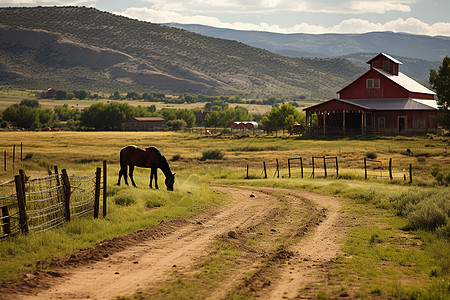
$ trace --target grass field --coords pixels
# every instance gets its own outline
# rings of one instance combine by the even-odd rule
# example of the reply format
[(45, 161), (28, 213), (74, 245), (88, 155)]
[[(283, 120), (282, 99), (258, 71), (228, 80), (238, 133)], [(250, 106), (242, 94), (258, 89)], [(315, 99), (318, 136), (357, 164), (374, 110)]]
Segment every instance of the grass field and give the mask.
[[(331, 275), (337, 287), (345, 286), (360, 290), (361, 299), (370, 296), (416, 299), (413, 295), (431, 295), (444, 288), (448, 296), (450, 247), (448, 239), (448, 215), (446, 227), (431, 231), (411, 229), (411, 218), (401, 210), (402, 199), (415, 199), (409, 203), (418, 203), (425, 199), (434, 199), (448, 208), (450, 188), (440, 185), (431, 174), (434, 167), (449, 168), (450, 162), (448, 150), (450, 139), (441, 137), (393, 137), (366, 139), (308, 140), (285, 136), (276, 138), (268, 136), (238, 137), (203, 136), (164, 132), (0, 132), (0, 158), (7, 151), (7, 171), (0, 170), (0, 181), (11, 180), (21, 167), (33, 178), (47, 175), (47, 168), (56, 165), (61, 169), (66, 168), (69, 174), (91, 173), (105, 159), (108, 163), (108, 181), (110, 208), (108, 219), (75, 221), (54, 231), (18, 237), (0, 242), (0, 281), (21, 278), (22, 274), (32, 271), (38, 261), (61, 256), (92, 245), (104, 239), (138, 230), (155, 224), (163, 218), (192, 215), (203, 211), (206, 207), (223, 203), (223, 199), (215, 198), (208, 186), (221, 184), (267, 186), (306, 190), (330, 194), (349, 199), (342, 210), (362, 222), (349, 230), (343, 243), (345, 254), (334, 263)], [(127, 144), (158, 147), (169, 161), (172, 171), (177, 173), (174, 193), (166, 193), (160, 176), (161, 191), (148, 190), (149, 170), (137, 169), (134, 176), (139, 189), (115, 186), (119, 167), (119, 150)], [(300, 180), (298, 169), (292, 178), (288, 178), (286, 166), (288, 158), (302, 156), (310, 163), (311, 156), (338, 156), (341, 177), (312, 179), (309, 175)], [(407, 173), (408, 165), (413, 164), (413, 185), (399, 177), (392, 181), (384, 177), (364, 180), (361, 161), (369, 152), (374, 153), (384, 166), (391, 157), (399, 174)], [(11, 165), (12, 145), (16, 144), (16, 155), (22, 142), (24, 161), (17, 160), (14, 171)], [(202, 153), (209, 149), (220, 150), (225, 156), (220, 160), (202, 159)], [(274, 176), (276, 158), (283, 166), (279, 178)], [(269, 179), (262, 179), (262, 161), (267, 162)], [(245, 181), (247, 164), (249, 164), (251, 179)], [(402, 282), (403, 277), (414, 278), (415, 282)], [(406, 148), (411, 149), (413, 155), (407, 155)], [(133, 205), (120, 205), (129, 200)], [(355, 273), (360, 281), (355, 283)]]

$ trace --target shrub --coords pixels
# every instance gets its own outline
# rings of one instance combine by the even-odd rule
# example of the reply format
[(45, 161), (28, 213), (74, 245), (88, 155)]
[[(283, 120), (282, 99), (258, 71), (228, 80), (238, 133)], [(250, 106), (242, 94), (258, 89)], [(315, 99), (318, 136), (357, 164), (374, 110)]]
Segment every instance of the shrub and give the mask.
[(209, 159), (218, 160), (223, 159), (224, 155), (225, 155), (222, 151), (218, 150), (206, 150), (202, 152), (202, 158), (199, 160), (206, 161), (204, 160)]
[(376, 159), (378, 157), (376, 153), (374, 152), (367, 152), (366, 155), (367, 158), (372, 159)]
[(173, 158), (172, 156), (171, 161), (176, 161), (180, 159), (181, 157), (181, 155), (179, 154), (175, 154), (177, 155), (173, 155)]
[(114, 197), (114, 202), (116, 205), (125, 206), (129, 206), (136, 203), (136, 201), (132, 196), (128, 195), (118, 195)]
[(151, 208), (160, 207), (164, 205), (164, 204), (161, 200), (155, 199), (157, 200), (153, 199), (148, 199), (147, 201), (146, 199), (145, 206), (150, 209)]
[(447, 224), (448, 217), (446, 211), (445, 213), (444, 207), (440, 207), (436, 201), (428, 200), (428, 199), (423, 201), (418, 204), (416, 209), (411, 212), (408, 216), (408, 219), (411, 224), (413, 229), (418, 229), (433, 230), (439, 227)]

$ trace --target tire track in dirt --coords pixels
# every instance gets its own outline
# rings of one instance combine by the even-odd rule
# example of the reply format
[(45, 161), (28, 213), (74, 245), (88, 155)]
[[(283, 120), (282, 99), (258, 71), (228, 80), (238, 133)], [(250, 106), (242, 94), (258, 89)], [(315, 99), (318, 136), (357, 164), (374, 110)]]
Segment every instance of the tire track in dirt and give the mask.
[[(200, 265), (209, 257), (211, 241), (228, 238), (229, 231), (237, 232), (239, 239), (231, 239), (247, 248), (246, 240), (259, 234), (262, 227), (269, 233), (263, 235), (263, 247), (257, 250), (243, 251), (242, 264), (236, 263), (227, 278), (221, 282), (219, 287), (208, 291), (209, 299), (224, 299), (230, 292), (243, 290), (263, 299), (301, 298), (305, 294), (304, 289), (316, 283), (324, 282), (327, 269), (325, 265), (333, 259), (340, 250), (336, 240), (342, 232), (336, 225), (339, 219), (339, 202), (337, 198), (307, 192), (273, 188), (247, 187), (216, 187), (213, 189), (227, 194), (232, 200), (230, 204), (189, 219), (165, 225), (165, 229), (157, 234), (140, 238), (132, 237), (134, 242), (109, 255), (105, 255), (97, 261), (82, 263), (74, 268), (56, 267), (51, 269), (50, 273), (58, 276), (49, 276), (37, 288), (15, 291), (6, 298), (11, 299), (111, 299), (136, 295), (137, 290), (145, 291), (144, 295), (150, 299), (158, 298), (158, 292), (161, 287), (179, 278), (188, 277), (198, 271)], [(273, 244), (295, 238), (296, 243), (290, 243), (287, 250), (273, 249)], [(243, 279), (243, 274), (250, 272), (256, 274), (251, 278)]]
[[(132, 295), (140, 288), (158, 287), (172, 278), (172, 270), (176, 267), (179, 274), (192, 268), (195, 261), (207, 253), (207, 246), (217, 235), (225, 233), (239, 226), (247, 227), (271, 212), (277, 205), (272, 196), (257, 191), (235, 188), (217, 188), (218, 190), (233, 194), (233, 204), (220, 208), (219, 212), (203, 215), (199, 221), (192, 221), (171, 233), (155, 239), (148, 240), (125, 249), (108, 257), (107, 259), (70, 270), (49, 289), (37, 292), (33, 295), (15, 295), (11, 298), (18, 299), (111, 299), (115, 297)], [(250, 197), (251, 193), (256, 197)]]

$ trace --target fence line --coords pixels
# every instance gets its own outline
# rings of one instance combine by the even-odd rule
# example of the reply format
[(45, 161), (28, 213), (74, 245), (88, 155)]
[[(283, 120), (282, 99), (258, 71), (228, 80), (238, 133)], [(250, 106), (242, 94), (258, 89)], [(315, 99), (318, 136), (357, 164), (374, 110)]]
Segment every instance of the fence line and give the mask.
[[(309, 160), (300, 156), (299, 157), (287, 158), (287, 164), (277, 159), (273, 161), (270, 169), (274, 169), (273, 178), (279, 178), (283, 168), (287, 170), (287, 175), (289, 178), (297, 176), (304, 178), (306, 174), (310, 174), (310, 178), (316, 178), (334, 176), (340, 179), (340, 163), (337, 156), (314, 156)], [(361, 170), (361, 174), (364, 174), (364, 179), (383, 177), (393, 180), (394, 178), (408, 180), (412, 183), (412, 166), (410, 163), (407, 168), (400, 171), (394, 171), (394, 169), (401, 169), (399, 165), (394, 166), (391, 157), (388, 163), (384, 165), (382, 161), (365, 158), (361, 160), (361, 168), (345, 168), (352, 170)], [(267, 178), (268, 168), (269, 164), (264, 160), (261, 165), (258, 163), (247, 163), (246, 168), (246, 179), (257, 177), (261, 177), (264, 173), (264, 178)], [(255, 175), (254, 169), (261, 170), (261, 174)]]
[(106, 217), (106, 203), (107, 199), (106, 178), (101, 183), (101, 176), (106, 177), (106, 162), (103, 161), (103, 174), (101, 168), (97, 168), (96, 173), (80, 176), (68, 176), (65, 168), (60, 175), (56, 166), (55, 173), (44, 177), (31, 179), (26, 177), (24, 172), (20, 169), (20, 174), (15, 176), (15, 179), (0, 184), (0, 239), (20, 233), (39, 232), (58, 227), (74, 218), (80, 218), (92, 214), (94, 218), (98, 218), (100, 193), (103, 192), (103, 217)]

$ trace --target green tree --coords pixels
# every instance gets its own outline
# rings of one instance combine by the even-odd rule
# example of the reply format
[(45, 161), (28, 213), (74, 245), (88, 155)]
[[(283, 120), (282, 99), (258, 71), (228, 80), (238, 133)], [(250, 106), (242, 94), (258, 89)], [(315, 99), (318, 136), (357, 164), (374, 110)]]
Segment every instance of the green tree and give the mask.
[(299, 123), (304, 123), (305, 119), (305, 116), (297, 111), (295, 107), (288, 103), (287, 103), (277, 107), (272, 107), (272, 109), (262, 117), (261, 122), (263, 126), (266, 130), (270, 132), (274, 131), (276, 132), (282, 128), (283, 132), (292, 128), (294, 124)]
[(447, 55), (443, 60), (443, 62), (438, 71), (431, 69), (430, 74), (429, 81), (433, 88), (436, 92), (438, 100), (437, 101), (441, 107), (438, 115), (438, 119), (439, 123), (447, 129), (450, 129), (450, 59)]
[(56, 90), (55, 93), (55, 99), (58, 100), (63, 100), (67, 99), (68, 95), (68, 92), (64, 90)]
[(76, 96), (74, 97), (80, 99), (78, 100), (83, 100), (87, 98), (89, 96), (89, 92), (85, 90), (75, 90), (77, 91), (73, 91), (73, 94)]
[(24, 105), (30, 107), (36, 108), (40, 107), (39, 101), (34, 99), (25, 99), (21, 101), (19, 105)]

